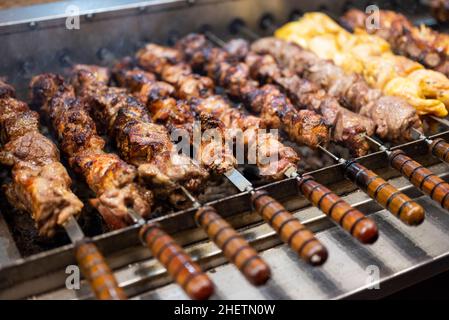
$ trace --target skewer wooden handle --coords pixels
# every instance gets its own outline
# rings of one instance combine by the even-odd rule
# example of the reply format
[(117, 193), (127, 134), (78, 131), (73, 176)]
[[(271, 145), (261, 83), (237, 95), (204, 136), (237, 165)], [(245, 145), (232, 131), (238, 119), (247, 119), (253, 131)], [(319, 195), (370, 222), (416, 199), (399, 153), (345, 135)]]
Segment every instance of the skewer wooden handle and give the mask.
[(396, 150), (389, 155), (389, 159), (392, 166), (393, 167), (410, 180), (410, 182), (441, 205), (444, 209), (449, 209), (449, 184), (444, 181), (431, 171), (409, 157), (401, 150)]
[(208, 206), (198, 209), (195, 215), (195, 219), (200, 226), (202, 226), (212, 241), (220, 248), (227, 259), (236, 265), (236, 266), (242, 273), (246, 277), (248, 281), (255, 285), (261, 285), (267, 282), (271, 274), (269, 266), (260, 258), (256, 250), (254, 250), (242, 236), (238, 234), (236, 230), (219, 215), (213, 207)]
[(449, 145), (446, 141), (441, 138), (436, 138), (432, 143), (429, 148), (431, 152), (434, 156), (447, 163), (449, 163)]
[(421, 206), (404, 194), (376, 174), (355, 161), (348, 161), (345, 167), (345, 172), (346, 176), (369, 195), (373, 199), (400, 219), (400, 220), (409, 225), (418, 225), (424, 221), (424, 210)]
[(81, 271), (90, 285), (97, 299), (102, 300), (126, 300), (127, 298), (123, 290), (119, 286), (111, 270), (107, 264), (104, 258), (96, 246), (88, 239), (76, 244), (75, 249), (75, 256)]
[(310, 264), (315, 265), (321, 265), (327, 260), (328, 254), (327, 249), (316, 239), (314, 234), (309, 230), (296, 218), (289, 212), (277, 201), (271, 197), (264, 191), (257, 191), (252, 194), (252, 204), (255, 209), (264, 219), (278, 234), (282, 240), (302, 258)]
[(303, 195), (315, 206), (341, 226), (353, 236), (363, 243), (374, 243), (378, 237), (378, 229), (376, 223), (372, 220), (366, 217), (363, 213), (349, 205), (349, 204), (327, 188), (315, 181), (313, 177), (309, 176), (303, 176), (298, 178), (298, 186)]
[(156, 225), (151, 223), (145, 225), (141, 228), (140, 235), (141, 241), (146, 244), (151, 251), (154, 257), (164, 266), (175, 281), (180, 285), (190, 298), (197, 300), (202, 300), (207, 299), (213, 294), (214, 290), (213, 283), (205, 273), (201, 269), (199, 265), (192, 260), (178, 244), (167, 234)]

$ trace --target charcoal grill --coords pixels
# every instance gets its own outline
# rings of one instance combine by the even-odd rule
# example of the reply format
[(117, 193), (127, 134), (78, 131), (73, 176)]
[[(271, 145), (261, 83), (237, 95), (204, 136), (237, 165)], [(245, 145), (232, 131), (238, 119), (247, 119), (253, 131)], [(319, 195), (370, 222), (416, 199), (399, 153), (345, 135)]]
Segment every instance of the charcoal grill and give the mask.
[[(222, 255), (193, 220), (194, 208), (172, 213), (155, 219), (169, 233), (205, 268), (217, 287), (214, 298), (233, 299), (303, 299), (379, 298), (445, 271), (449, 270), (449, 214), (423, 195), (396, 171), (386, 166), (388, 162), (383, 152), (373, 152), (357, 160), (367, 167), (375, 170), (384, 178), (424, 206), (427, 214), (425, 223), (416, 228), (405, 226), (343, 178), (339, 165), (333, 165), (311, 172), (317, 181), (329, 187), (355, 207), (370, 215), (380, 226), (380, 239), (372, 246), (363, 246), (335, 225), (323, 214), (298, 194), (294, 179), (285, 179), (262, 187), (279, 200), (313, 231), (317, 232), (319, 239), (329, 248), (330, 256), (324, 267), (314, 268), (304, 263), (280, 241), (273, 230), (261, 221), (260, 216), (251, 212), (248, 193), (238, 193), (210, 202), (258, 250), (272, 268), (273, 278), (265, 287), (253, 288)], [(352, 5), (351, 1), (189, 0), (157, 0), (144, 2), (128, 1), (93, 1), (79, 1), (80, 17), (80, 30), (66, 30), (66, 5), (59, 3), (39, 6), (34, 9), (14, 9), (0, 13), (0, 35), (3, 44), (0, 48), (0, 74), (17, 88), (20, 96), (24, 98), (30, 77), (41, 72), (62, 72), (73, 62), (107, 65), (117, 58), (130, 54), (147, 42), (169, 43), (188, 32), (201, 30), (206, 26), (224, 40), (230, 37), (230, 27), (237, 18), (242, 20), (248, 28), (262, 35), (271, 32), (264, 27), (267, 19), (280, 24), (306, 11), (318, 10), (337, 15)], [(83, 282), (80, 290), (65, 289), (66, 267), (74, 263), (71, 244), (23, 258), (19, 253), (7, 224), (0, 214), (0, 299), (93, 299), (89, 286)], [(129, 296), (135, 299), (148, 299), (187, 298), (180, 288), (173, 284), (162, 267), (139, 242), (137, 225), (120, 230), (101, 234), (93, 238), (114, 270), (119, 282)], [(415, 141), (392, 148), (399, 148), (449, 182), (448, 166), (429, 156), (425, 141)], [(442, 127), (430, 137), (449, 139), (449, 129)], [(371, 288), (370, 282), (378, 275), (378, 288)], [(357, 1), (356, 7), (364, 8), (370, 1)], [(414, 13), (412, 18), (429, 21), (426, 15), (418, 16)], [(392, 3), (377, 2), (383, 9)], [(416, 12), (409, 5), (395, 10), (407, 9)]]

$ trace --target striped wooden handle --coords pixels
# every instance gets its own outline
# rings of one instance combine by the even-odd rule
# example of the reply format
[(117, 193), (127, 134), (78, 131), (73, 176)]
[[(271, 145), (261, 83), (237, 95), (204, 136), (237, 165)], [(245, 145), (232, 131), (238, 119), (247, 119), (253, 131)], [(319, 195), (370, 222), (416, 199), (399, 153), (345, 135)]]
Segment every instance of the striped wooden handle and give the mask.
[(431, 152), (434, 156), (447, 163), (449, 163), (449, 143), (448, 143), (444, 140), (440, 138), (436, 138), (429, 147)]
[(204, 300), (209, 298), (214, 292), (214, 287), (212, 282), (206, 274), (202, 270), (199, 265), (192, 260), (178, 244), (176, 244), (173, 238), (160, 229), (157, 225), (150, 223), (145, 225), (141, 228), (140, 235), (141, 241), (146, 244), (151, 251), (153, 255), (166, 269), (176, 283), (180, 285), (190, 298), (197, 300)]
[(396, 150), (389, 155), (389, 159), (392, 166), (399, 171), (403, 175), (408, 178), (413, 185), (414, 185), (437, 202), (441, 204), (442, 207), (449, 210), (449, 184), (444, 181), (431, 171), (409, 157), (401, 150)]
[(255, 285), (261, 285), (267, 282), (271, 274), (269, 266), (260, 258), (256, 250), (254, 250), (242, 236), (238, 234), (236, 230), (219, 215), (213, 207), (208, 206), (198, 209), (195, 215), (195, 219), (199, 225), (203, 227), (209, 237), (223, 252), (226, 258), (234, 264), (239, 269), (249, 282)]
[(378, 237), (378, 229), (376, 223), (372, 220), (368, 218), (358, 210), (352, 207), (329, 189), (315, 181), (313, 177), (307, 175), (298, 178), (298, 186), (303, 195), (315, 206), (341, 226), (353, 236), (361, 242), (369, 244), (375, 242)]
[(400, 220), (409, 225), (418, 225), (422, 223), (424, 219), (424, 210), (421, 206), (387, 182), (372, 171), (366, 168), (360, 164), (354, 161), (349, 161), (345, 166), (345, 173), (347, 178), (354, 182), (357, 186), (363, 190), (373, 199), (400, 219)]
[(304, 226), (302, 225), (300, 221), (289, 212), (277, 201), (271, 197), (264, 191), (255, 191), (252, 196), (252, 204), (255, 209), (263, 218), (278, 234), (284, 243), (288, 244), (298, 255), (310, 264), (315, 265), (322, 265), (327, 259), (328, 255), (327, 250), (316, 238), (314, 234)]
[(119, 286), (111, 270), (107, 264), (104, 258), (95, 245), (88, 239), (85, 240), (76, 244), (75, 249), (75, 256), (81, 271), (90, 285), (97, 299), (102, 300), (126, 300), (127, 298), (124, 292)]

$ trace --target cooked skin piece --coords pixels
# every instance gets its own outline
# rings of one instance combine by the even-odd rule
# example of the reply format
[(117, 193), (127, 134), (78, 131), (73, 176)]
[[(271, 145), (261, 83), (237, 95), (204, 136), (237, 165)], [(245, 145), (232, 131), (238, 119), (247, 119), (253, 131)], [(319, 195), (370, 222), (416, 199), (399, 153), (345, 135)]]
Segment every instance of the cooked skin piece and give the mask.
[[(221, 123), (219, 127), (231, 128), (236, 130), (227, 130), (222, 133), (226, 141), (234, 141), (238, 136), (239, 132), (243, 132), (243, 139), (247, 149), (256, 151), (252, 154), (253, 158), (246, 160), (258, 166), (260, 174), (267, 179), (278, 179), (282, 178), (286, 170), (296, 165), (299, 160), (298, 155), (290, 148), (285, 146), (273, 135), (265, 132), (266, 125), (262, 119), (248, 115), (234, 108), (220, 96), (213, 95), (213, 83), (210, 78), (199, 76), (193, 73), (189, 66), (182, 63), (178, 63), (173, 65), (168, 64), (163, 68), (158, 67), (161, 71), (160, 75), (163, 80), (171, 83), (178, 89), (177, 92), (186, 92), (181, 90), (184, 81), (188, 82), (196, 90), (191, 90), (189, 105), (194, 113), (198, 115), (203, 119), (205, 117), (209, 119), (206, 115), (210, 115)], [(161, 59), (155, 56), (155, 51), (163, 55), (163, 47), (159, 47), (157, 50), (153, 50), (151, 55), (147, 55), (143, 50), (139, 51), (137, 55), (138, 60), (142, 57), (155, 59), (154, 63), (150, 61), (146, 61), (141, 65), (146, 65), (149, 71), (155, 72), (159, 69), (149, 69), (148, 65), (154, 65)], [(276, 159), (270, 163), (266, 163), (263, 154), (269, 159)], [(173, 49), (167, 48), (172, 53)]]
[(204, 186), (204, 182), (208, 177), (208, 173), (186, 156), (178, 153), (176, 147), (171, 141), (169, 133), (163, 126), (153, 123), (145, 105), (129, 94), (122, 88), (109, 87), (105, 82), (96, 80), (95, 67), (78, 65), (74, 67), (73, 83), (77, 85), (76, 89), (79, 96), (83, 98), (91, 109), (96, 121), (103, 123), (104, 127), (115, 140), (119, 151), (124, 160), (137, 167), (139, 177), (159, 195), (164, 196), (170, 195), (181, 184), (191, 191), (197, 191)]
[(337, 98), (340, 104), (354, 112), (371, 119), (375, 123), (376, 133), (380, 138), (395, 142), (402, 142), (411, 140), (411, 127), (422, 130), (422, 124), (416, 111), (406, 100), (398, 97), (383, 95), (381, 91), (376, 89), (371, 89), (361, 76), (351, 73), (347, 73), (340, 67), (327, 60), (320, 58), (312, 52), (304, 49), (297, 45), (280, 39), (272, 38), (264, 38), (252, 43), (252, 50), (262, 54), (270, 54), (277, 61), (279, 65), (291, 72), (299, 75), (326, 90), (328, 94)]
[(449, 107), (449, 79), (442, 73), (424, 68), (424, 66), (403, 56), (394, 55), (389, 44), (380, 37), (368, 34), (365, 30), (357, 29), (356, 33), (348, 32), (329, 17), (322, 13), (315, 12), (305, 14), (300, 20), (287, 24), (276, 31), (276, 37), (285, 40), (294, 42), (312, 51), (321, 58), (330, 59), (349, 73), (355, 72), (363, 76), (368, 84), (383, 91), (384, 95), (389, 95), (401, 97), (414, 107), (419, 115), (433, 114), (442, 118), (448, 114), (446, 107)]
[(316, 112), (322, 116), (328, 125), (333, 128), (331, 139), (335, 142), (342, 144), (350, 150), (353, 156), (357, 157), (365, 155), (369, 152), (369, 145), (364, 136), (374, 134), (375, 125), (372, 120), (364, 116), (355, 113), (343, 108), (335, 98), (329, 95), (317, 85), (300, 77), (289, 70), (282, 69), (271, 55), (249, 52), (245, 58), (245, 62), (250, 68), (250, 72), (253, 79), (256, 79), (263, 83), (274, 83), (284, 90), (296, 106), (302, 109), (307, 108)]
[(369, 33), (380, 37), (387, 41), (391, 46), (395, 53), (405, 56), (422, 64), (426, 67), (440, 72), (449, 77), (449, 36), (438, 32), (424, 25), (417, 27), (402, 14), (386, 10), (380, 10), (379, 15), (380, 28), (374, 28), (367, 30), (365, 22), (367, 18), (367, 14), (359, 10), (353, 9), (347, 12), (342, 18), (342, 23), (353, 30), (360, 29), (366, 30)]
[(50, 120), (60, 142), (60, 147), (67, 156), (71, 167), (84, 177), (85, 181), (96, 196), (91, 202), (100, 213), (110, 229), (117, 229), (133, 223), (127, 210), (132, 209), (143, 217), (148, 217), (151, 211), (151, 205), (153, 201), (152, 193), (137, 185), (134, 181), (137, 175), (137, 169), (122, 160), (115, 154), (104, 152), (105, 141), (97, 133), (95, 124), (88, 111), (85, 104), (76, 98), (73, 87), (65, 82), (62, 77), (52, 74), (44, 74), (33, 77), (30, 85), (33, 104), (40, 107)]
[(320, 144), (327, 144), (329, 140), (329, 129), (322, 117), (310, 110), (296, 110), (287, 97), (272, 85), (258, 86), (257, 82), (251, 79), (248, 66), (243, 63), (234, 61), (225, 50), (211, 47), (203, 35), (191, 34), (178, 41), (177, 48), (185, 54), (185, 58), (193, 68), (201, 68), (210, 78), (214, 79), (216, 84), (226, 89), (229, 95), (245, 103), (246, 107), (256, 114), (263, 118), (267, 126), (272, 129), (282, 129), (291, 139), (300, 144), (315, 148)]
[(63, 225), (69, 217), (78, 215), (83, 208), (83, 204), (70, 189), (72, 182), (66, 170), (59, 160), (59, 151), (53, 143), (39, 132), (39, 115), (30, 109), (25, 103), (15, 99), (14, 89), (6, 83), (0, 81), (0, 125), (1, 133), (0, 138), (2, 146), (0, 150), (0, 162), (4, 165), (11, 167), (12, 177), (12, 182), (4, 186), (7, 198), (11, 205), (20, 210), (24, 210), (31, 214), (40, 235), (46, 237), (51, 237), (55, 234), (57, 226)]

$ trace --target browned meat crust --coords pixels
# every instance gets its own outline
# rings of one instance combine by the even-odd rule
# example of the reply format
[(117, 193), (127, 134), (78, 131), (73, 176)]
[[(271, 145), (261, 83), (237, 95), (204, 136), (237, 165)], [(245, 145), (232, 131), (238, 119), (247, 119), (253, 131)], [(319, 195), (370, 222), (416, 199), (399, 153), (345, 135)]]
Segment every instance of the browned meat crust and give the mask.
[[(189, 105), (192, 111), (204, 119), (205, 115), (211, 115), (220, 122), (219, 127), (223, 127), (238, 129), (243, 131), (247, 130), (244, 141), (248, 150), (256, 150), (259, 155), (265, 154), (272, 158), (278, 160), (272, 162), (271, 166), (259, 159), (246, 159), (258, 165), (261, 175), (269, 179), (277, 179), (281, 178), (286, 170), (291, 167), (296, 165), (299, 159), (298, 155), (290, 148), (283, 145), (271, 134), (262, 133), (260, 129), (265, 128), (265, 123), (259, 118), (247, 115), (238, 110), (233, 108), (221, 97), (213, 95), (213, 82), (210, 78), (204, 77), (194, 74), (190, 66), (183, 63), (169, 64), (162, 68), (151, 69), (147, 66), (154, 66), (159, 58), (156, 53), (163, 54), (164, 47), (160, 47), (152, 44), (141, 50), (137, 54), (137, 59), (139, 62), (143, 59), (147, 60), (141, 63), (142, 66), (146, 66), (147, 70), (154, 72), (158, 70), (162, 70), (160, 75), (162, 79), (174, 85), (178, 92), (186, 98), (190, 98)], [(237, 136), (238, 130), (227, 131), (221, 135), (226, 137), (226, 141), (233, 141)], [(189, 83), (189, 87), (193, 88), (188, 95), (183, 95), (186, 91), (182, 89), (185, 82)], [(165, 48), (169, 51), (173, 53), (173, 49)], [(156, 61), (148, 61), (153, 58)], [(151, 48), (151, 52), (146, 52)], [(210, 123), (210, 117), (207, 117)], [(256, 138), (259, 133), (259, 139)], [(231, 154), (230, 150), (227, 153)]]
[(153, 197), (151, 192), (137, 185), (134, 181), (137, 175), (136, 168), (122, 161), (116, 154), (108, 153), (104, 151), (105, 142), (97, 133), (95, 124), (88, 111), (85, 104), (76, 98), (73, 87), (64, 82), (62, 77), (52, 74), (42, 74), (33, 78), (30, 85), (33, 100), (35, 105), (39, 104), (42, 110), (49, 118), (60, 142), (61, 149), (65, 152), (69, 159), (69, 163), (75, 171), (82, 175), (92, 191), (96, 194), (97, 198), (91, 201), (101, 214), (111, 230), (121, 228), (133, 222), (128, 213), (128, 208), (132, 209), (143, 217), (149, 217)]
[[(138, 96), (142, 102), (146, 103), (154, 122), (162, 124), (171, 131), (175, 129), (185, 129), (193, 143), (194, 125), (195, 119), (201, 119), (201, 130), (216, 129), (219, 136), (209, 136), (202, 134), (200, 147), (195, 149), (196, 152), (195, 157), (205, 169), (212, 173), (219, 175), (234, 168), (237, 164), (231, 150), (227, 147), (225, 139), (224, 128), (221, 124), (211, 117), (206, 115), (196, 114), (188, 101), (175, 99), (176, 96), (186, 98), (200, 96), (210, 91), (201, 89), (202, 83), (201, 77), (191, 74), (186, 74), (187, 65), (168, 65), (162, 69), (162, 78), (173, 84), (175, 87), (163, 82), (157, 82), (146, 77), (146, 82), (141, 88), (139, 92), (135, 86), (129, 85), (131, 81), (138, 69), (123, 70), (123, 64), (119, 63), (115, 68), (114, 74), (118, 74), (121, 76), (116, 77), (120, 85), (127, 88)], [(159, 90), (160, 94), (156, 96), (149, 94), (157, 86), (165, 86), (166, 90)], [(150, 73), (140, 70), (140, 74), (150, 74)]]
[[(80, 97), (84, 99), (91, 109), (95, 119), (100, 122), (114, 139), (122, 157), (128, 162), (137, 167), (139, 176), (147, 185), (151, 186), (158, 195), (163, 196), (170, 195), (180, 184), (192, 191), (197, 191), (204, 186), (204, 182), (208, 177), (208, 173), (186, 156), (178, 153), (175, 146), (171, 141), (169, 133), (163, 126), (153, 123), (145, 105), (132, 96), (127, 94), (125, 89), (110, 87), (105, 82), (97, 80), (96, 69), (89, 66), (79, 65), (74, 68), (73, 81)], [(150, 93), (151, 97), (157, 96), (160, 91)]]
[(66, 170), (59, 160), (59, 151), (53, 143), (39, 132), (39, 118), (38, 114), (30, 110), (26, 104), (14, 98), (14, 89), (0, 80), (0, 124), (1, 134), (0, 138), (2, 145), (0, 152), (0, 163), (12, 167), (12, 182), (4, 186), (9, 203), (18, 209), (28, 211), (32, 216), (40, 235), (50, 237), (54, 235), (56, 227), (63, 224), (71, 215), (78, 215), (83, 208), (83, 204), (70, 189), (71, 180)]
[(296, 110), (285, 95), (272, 86), (265, 86), (259, 87), (257, 83), (251, 79), (248, 66), (243, 63), (237, 62), (223, 49), (212, 47), (205, 39), (204, 35), (191, 34), (178, 41), (177, 48), (185, 54), (185, 58), (193, 68), (198, 68), (204, 70), (210, 78), (214, 79), (216, 84), (225, 88), (231, 96), (241, 100), (253, 112), (261, 116), (269, 127), (275, 129), (282, 129), (294, 141), (314, 148), (321, 144), (326, 144), (329, 140), (329, 129), (326, 125), (323, 118), (311, 110)]
[(293, 73), (298, 74), (325, 89), (327, 93), (338, 99), (341, 104), (354, 112), (369, 118), (374, 121), (376, 128), (376, 134), (381, 138), (396, 142), (408, 141), (412, 139), (410, 130), (412, 127), (422, 130), (422, 124), (414, 108), (404, 100), (397, 97), (383, 96), (379, 90), (371, 89), (360, 76), (353, 74), (347, 74), (339, 67), (329, 61), (321, 59), (313, 53), (286, 41), (273, 38), (263, 38), (252, 44), (252, 49), (258, 53), (272, 55), (280, 65)]
[(260, 55), (254, 52), (249, 52), (246, 57), (245, 60), (250, 69), (251, 76), (261, 82), (270, 83), (274, 83), (284, 90), (297, 108), (306, 108), (314, 111), (322, 115), (327, 124), (333, 128), (331, 139), (336, 142), (342, 144), (350, 150), (353, 156), (357, 157), (365, 155), (369, 152), (369, 145), (364, 136), (373, 134), (375, 127), (373, 121), (368, 118), (350, 111), (342, 107), (334, 97), (329, 95), (317, 85), (300, 77), (296, 74), (280, 67), (274, 58), (268, 54)]

